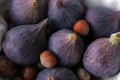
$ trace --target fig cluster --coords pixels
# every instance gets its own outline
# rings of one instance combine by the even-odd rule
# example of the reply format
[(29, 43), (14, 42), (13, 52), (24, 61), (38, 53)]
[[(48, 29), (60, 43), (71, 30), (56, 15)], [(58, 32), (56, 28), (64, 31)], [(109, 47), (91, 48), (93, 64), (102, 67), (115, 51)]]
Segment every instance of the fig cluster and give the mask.
[[(118, 0), (104, 0), (99, 1), (91, 0), (7, 0), (5, 4), (5, 0), (0, 0), (0, 80), (4, 77), (9, 77), (9, 80), (104, 80), (108, 79), (113, 80), (113, 79), (117, 80), (119, 76), (120, 72), (120, 18), (119, 3), (115, 4)], [(114, 6), (110, 6), (112, 2)]]

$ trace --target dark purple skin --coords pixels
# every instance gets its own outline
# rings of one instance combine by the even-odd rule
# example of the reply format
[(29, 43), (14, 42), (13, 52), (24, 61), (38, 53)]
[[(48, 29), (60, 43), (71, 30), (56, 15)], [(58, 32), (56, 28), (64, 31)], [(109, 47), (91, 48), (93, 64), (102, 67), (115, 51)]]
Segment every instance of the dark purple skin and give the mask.
[(76, 21), (83, 18), (84, 16), (84, 9), (80, 3), (80, 0), (50, 0), (48, 14), (49, 21), (51, 28), (55, 29), (53, 30), (58, 30), (63, 28), (67, 28), (71, 29)]
[(109, 38), (101, 38), (99, 39), (98, 39), (91, 43), (88, 47), (84, 55), (83, 59), (83, 63), (86, 69), (91, 73), (96, 76), (101, 78), (104, 77), (109, 77), (117, 74), (120, 70), (120, 45), (114, 45), (113, 47), (109, 41)]
[(43, 21), (38, 24), (34, 25), (24, 25), (13, 28), (8, 31), (5, 37), (5, 39), (2, 45), (4, 51), (8, 58), (14, 62), (21, 65), (27, 65), (36, 63), (39, 59), (39, 55), (44, 49), (46, 45), (45, 29), (44, 31), (46, 24), (44, 19)]
[(38, 4), (37, 6), (32, 6), (32, 4), (34, 0), (11, 0), (10, 9), (10, 17), (13, 22), (15, 22), (16, 25), (21, 25), (30, 24), (34, 24), (39, 22), (47, 17), (47, 5), (45, 0), (36, 0)]
[(85, 18), (88, 22), (90, 24), (91, 28), (93, 31), (94, 36), (95, 38), (108, 37), (113, 33), (120, 31), (120, 23), (119, 25), (120, 21), (120, 17), (118, 13), (117, 15), (118, 12), (115, 12), (109, 9), (100, 7), (96, 7), (98, 8), (94, 8), (88, 9), (88, 10), (86, 14), (86, 18)]
[(54, 78), (54, 80), (78, 80), (74, 73), (68, 69), (60, 67), (56, 67), (58, 68), (44, 69), (38, 74), (38, 75), (36, 79), (37, 80), (53, 80), (51, 79), (48, 78), (52, 77)]
[(50, 37), (48, 45), (48, 49), (52, 51), (59, 59), (59, 63), (62, 65), (69, 67), (76, 65), (80, 60), (83, 52), (84, 47), (83, 40), (76, 34), (77, 35), (77, 39), (75, 40), (70, 40), (68, 37), (68, 35), (73, 34), (71, 33), (75, 33), (74, 32), (68, 29), (64, 29), (60, 30), (52, 34)]

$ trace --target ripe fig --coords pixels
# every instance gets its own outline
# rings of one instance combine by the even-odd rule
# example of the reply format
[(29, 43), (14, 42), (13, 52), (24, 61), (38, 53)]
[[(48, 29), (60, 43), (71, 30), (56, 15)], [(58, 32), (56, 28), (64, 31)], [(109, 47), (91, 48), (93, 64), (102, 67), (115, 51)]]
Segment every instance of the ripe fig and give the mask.
[(117, 74), (120, 70), (120, 47), (119, 43), (120, 39), (120, 33), (115, 33), (109, 38), (101, 38), (94, 41), (89, 45), (84, 55), (83, 60), (84, 65), (86, 69), (94, 75), (101, 78), (109, 77)]
[(109, 9), (100, 7), (98, 7), (89, 9), (88, 10), (86, 14), (86, 19), (90, 25), (92, 30), (93, 30), (93, 33), (95, 38), (108, 37), (113, 33), (120, 31), (120, 23), (119, 25), (120, 21), (120, 12), (115, 12)]
[(8, 58), (13, 61), (17, 63), (18, 64), (23, 65), (27, 65), (36, 63), (39, 59), (39, 55), (44, 49), (46, 45), (45, 29), (46, 26), (48, 22), (48, 19), (46, 19), (44, 20), (39, 23), (35, 25), (24, 25), (20, 26), (10, 29), (7, 33), (4, 41), (2, 47), (3, 45), (3, 49)]
[(0, 50), (1, 52), (1, 47), (3, 40), (4, 37), (7, 31), (8, 27), (7, 23), (4, 19), (3, 16), (0, 15)]
[(56, 30), (64, 28), (69, 28), (69, 29), (71, 28), (72, 29), (74, 23), (78, 20), (83, 18), (84, 14), (84, 9), (82, 5), (80, 4), (80, 0), (50, 0), (49, 5), (48, 16), (50, 25), (52, 26), (50, 27)]
[(10, 16), (12, 21), (16, 23), (14, 24), (21, 25), (30, 24), (37, 23), (46, 18), (47, 14), (47, 6), (45, 5), (47, 5), (45, 0), (12, 0), (10, 6)]
[(72, 31), (68, 29), (63, 29), (61, 30), (60, 30), (52, 34), (50, 37), (48, 45), (49, 50), (51, 50), (58, 58), (61, 65), (62, 63), (62, 65), (70, 67), (76, 65), (80, 60), (81, 56), (83, 52), (84, 46), (83, 41), (77, 34)]
[(58, 68), (44, 69), (38, 74), (38, 75), (36, 79), (37, 80), (77, 80), (77, 79), (74, 73), (68, 69), (60, 67), (56, 67)]

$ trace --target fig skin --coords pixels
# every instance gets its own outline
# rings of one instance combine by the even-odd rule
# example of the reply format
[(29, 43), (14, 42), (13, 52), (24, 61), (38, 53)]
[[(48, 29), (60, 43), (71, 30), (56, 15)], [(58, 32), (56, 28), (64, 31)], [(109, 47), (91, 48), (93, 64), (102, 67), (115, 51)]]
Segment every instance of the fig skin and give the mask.
[(95, 38), (108, 37), (113, 33), (120, 31), (120, 23), (119, 25), (120, 19), (119, 14), (120, 12), (115, 12), (109, 9), (100, 7), (97, 7), (95, 8), (88, 9), (87, 13), (86, 11), (86, 17), (85, 18), (90, 25), (90, 26), (93, 31), (94, 36)]
[(45, 0), (11, 0), (10, 9), (10, 17), (13, 22), (17, 25), (23, 25), (30, 24), (34, 24), (39, 22), (47, 17), (47, 5)]
[(48, 15), (49, 23), (52, 29), (57, 30), (65, 28), (72, 29), (73, 26), (76, 21), (83, 18), (84, 16), (84, 9), (80, 2), (82, 1), (78, 0), (50, 0), (49, 4)]
[(42, 21), (38, 24), (34, 25), (26, 25), (18, 26), (9, 30), (6, 35), (5, 39), (2, 45), (4, 51), (8, 58), (14, 62), (21, 65), (28, 65), (36, 63), (39, 59), (39, 56), (42, 51), (43, 51), (46, 46), (46, 42), (45, 27), (47, 26), (48, 20), (49, 19), (46, 19)]
[(84, 44), (82, 39), (76, 34), (72, 31), (68, 29), (63, 29), (61, 30), (60, 30), (52, 34), (49, 39), (48, 45), (48, 49), (54, 53), (58, 58), (60, 60), (58, 60), (60, 64), (65, 66), (70, 67), (75, 65), (80, 61), (84, 48)]
[(96, 76), (101, 78), (108, 77), (115, 75), (119, 72), (120, 68), (120, 45), (113, 45), (109, 42), (109, 38), (101, 38), (99, 39), (98, 39), (94, 41), (90, 44), (85, 52), (83, 59), (83, 63), (86, 69), (91, 73)]
[(78, 80), (74, 73), (68, 69), (61, 67), (56, 67), (58, 68), (44, 69), (37, 75), (37, 76), (36, 80)]

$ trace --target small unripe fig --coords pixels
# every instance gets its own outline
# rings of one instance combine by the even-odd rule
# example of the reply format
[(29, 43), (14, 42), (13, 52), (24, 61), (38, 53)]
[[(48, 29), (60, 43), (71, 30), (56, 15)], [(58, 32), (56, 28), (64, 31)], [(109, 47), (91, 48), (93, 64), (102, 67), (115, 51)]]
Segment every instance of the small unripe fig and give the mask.
[(79, 20), (74, 24), (73, 29), (74, 31), (81, 35), (87, 35), (89, 32), (89, 27), (88, 23), (84, 20)]
[(42, 65), (47, 68), (51, 68), (55, 66), (57, 64), (57, 60), (55, 56), (51, 51), (47, 50), (46, 50), (42, 52), (40, 56), (40, 60)]

